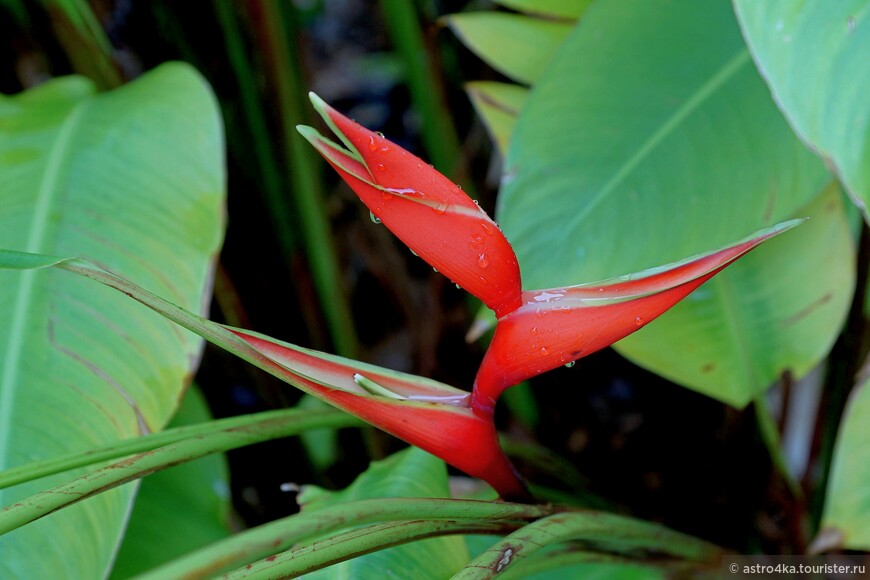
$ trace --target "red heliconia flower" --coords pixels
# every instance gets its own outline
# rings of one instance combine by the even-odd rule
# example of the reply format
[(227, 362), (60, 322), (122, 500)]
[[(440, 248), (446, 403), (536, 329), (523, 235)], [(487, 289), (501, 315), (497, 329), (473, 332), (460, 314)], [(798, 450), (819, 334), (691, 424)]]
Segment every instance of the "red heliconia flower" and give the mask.
[[(498, 396), (507, 388), (533, 376), (568, 363), (607, 346), (649, 323), (729, 264), (765, 240), (801, 222), (797, 219), (759, 232), (732, 246), (667, 266), (594, 284), (522, 292), (517, 258), (500, 229), (459, 187), (414, 155), (342, 115), (312, 94), (312, 103), (345, 147), (325, 138), (308, 126), (298, 128), (345, 180), (375, 216), (418, 255), (481, 300), (497, 314), (496, 331), (479, 370), (470, 397), (452, 389), (449, 401), (434, 393), (419, 393), (416, 386), (379, 375), (367, 382), (352, 381), (349, 364), (309, 388), (324, 399), (405, 440), (426, 449), (457, 468), (487, 481), (504, 497), (521, 497), (525, 488), (498, 446), (492, 417)], [(443, 393), (452, 388), (442, 385), (435, 390)]]

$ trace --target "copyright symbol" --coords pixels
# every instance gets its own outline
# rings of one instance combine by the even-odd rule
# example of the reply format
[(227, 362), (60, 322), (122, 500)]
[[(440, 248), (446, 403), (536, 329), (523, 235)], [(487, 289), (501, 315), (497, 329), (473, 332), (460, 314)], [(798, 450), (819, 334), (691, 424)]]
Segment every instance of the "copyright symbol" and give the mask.
[(734, 563), (730, 564), (729, 568), (732, 573), (737, 573), (739, 570), (739, 566), (737, 563)]

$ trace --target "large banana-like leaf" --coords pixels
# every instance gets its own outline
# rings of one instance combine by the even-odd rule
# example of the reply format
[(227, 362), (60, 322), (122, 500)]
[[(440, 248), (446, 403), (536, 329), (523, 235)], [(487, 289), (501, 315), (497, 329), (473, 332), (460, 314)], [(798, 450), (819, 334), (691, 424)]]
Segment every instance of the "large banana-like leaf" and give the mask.
[(763, 2), (735, 0), (734, 7), (753, 58), (769, 86), (777, 103), (800, 137), (821, 156), (838, 175), (858, 206), (864, 211), (865, 219), (870, 220), (870, 99), (870, 67), (867, 62), (870, 57), (870, 0), (812, 0), (797, 2), (790, 0), (767, 0)]
[(701, 251), (770, 224), (815, 209), (825, 215), (830, 237), (814, 238), (825, 245), (808, 252), (815, 227), (794, 233), (773, 250), (765, 248), (693, 295), (688, 306), (679, 307), (617, 347), (640, 363), (685, 385), (741, 407), (789, 368), (799, 374), (813, 366), (826, 353), (841, 326), (854, 285), (852, 250), (841, 208), (836, 200), (817, 201), (833, 179), (794, 135), (753, 64), (727, 0), (650, 1), (641, 3), (600, 0), (591, 6), (530, 92), (511, 137), (497, 217), (518, 256), (525, 286), (543, 287), (620, 275)]
[[(81, 76), (55, 80), (20, 95), (0, 99), (0, 246), (27, 251), (86, 257), (153, 289), (192, 310), (202, 311), (209, 292), (212, 261), (222, 239), (224, 178), (222, 130), (216, 102), (202, 78), (186, 65), (167, 64), (115, 92), (100, 94)], [(0, 274), (0, 469), (161, 429), (171, 416), (201, 351), (201, 340), (112, 291), (60, 273), (4, 272)], [(95, 577), (105, 576), (118, 544), (135, 491), (129, 486), (81, 503), (0, 538), (0, 578)], [(0, 491), (0, 506), (7, 506), (60, 480), (44, 480)]]

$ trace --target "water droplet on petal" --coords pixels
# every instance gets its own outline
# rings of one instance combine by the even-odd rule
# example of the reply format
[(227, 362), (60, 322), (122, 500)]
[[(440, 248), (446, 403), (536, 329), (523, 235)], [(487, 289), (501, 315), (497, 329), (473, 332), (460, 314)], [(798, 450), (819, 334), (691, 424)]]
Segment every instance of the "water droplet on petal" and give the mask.
[(549, 353), (549, 349), (545, 346), (542, 346), (540, 349), (540, 353), (545, 356)]
[(437, 268), (433, 267), (432, 270), (433, 268), (433, 272), (439, 273), (438, 272)]
[(575, 366), (576, 362), (577, 361), (571, 361), (563, 365), (567, 368), (571, 368)]
[(381, 219), (376, 216), (371, 210), (370, 213), (370, 219), (373, 223), (377, 224), (381, 224), (382, 223)]
[(445, 214), (449, 206), (450, 205), (446, 202), (442, 202), (437, 205), (438, 206), (433, 206), (433, 210), (438, 214), (441, 215)]
[(480, 224), (482, 228), (487, 235), (493, 235), (494, 231), (494, 228), (489, 224), (485, 222), (481, 222)]
[(461, 289), (461, 288), (460, 284), (456, 283), (455, 286), (457, 289)]
[(479, 246), (482, 244), (483, 240), (483, 234), (482, 234), (476, 233), (478, 234), (472, 234), (471, 237), (471, 245), (472, 247)]
[[(381, 163), (377, 163), (375, 166), (376, 169), (380, 171), (385, 171), (386, 169), (386, 167)], [(389, 194), (384, 194), (385, 196)]]
[(416, 257), (420, 257), (419, 256), (413, 249), (409, 248), (410, 252)]
[(640, 326), (644, 324), (644, 319), (641, 317), (639, 316), (635, 318), (635, 324), (638, 326)]
[(374, 137), (370, 135), (369, 147), (370, 151), (374, 152), (378, 149), (378, 145), (375, 141)]
[(488, 258), (485, 253), (480, 253), (478, 257), (478, 263), (479, 267), (484, 268), (485, 268), (489, 265), (489, 261)]

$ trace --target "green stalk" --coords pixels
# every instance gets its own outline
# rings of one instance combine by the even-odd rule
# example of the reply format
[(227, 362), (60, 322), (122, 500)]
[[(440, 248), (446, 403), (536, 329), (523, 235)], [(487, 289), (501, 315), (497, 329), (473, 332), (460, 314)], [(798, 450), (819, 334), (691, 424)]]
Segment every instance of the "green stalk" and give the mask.
[(448, 520), (476, 524), (516, 525), (521, 522), (533, 520), (560, 511), (555, 507), (467, 500), (400, 498), (383, 498), (356, 501), (300, 513), (251, 529), (182, 557), (140, 576), (138, 580), (154, 580), (166, 578), (200, 578), (211, 577), (225, 570), (274, 555), (302, 542), (308, 542), (350, 527), (375, 523), (429, 520)]
[(293, 6), (274, 0), (254, 0), (253, 7), (260, 14), (258, 34), (264, 43), (269, 69), (269, 75), (275, 82), (286, 156), (285, 163), (291, 181), (304, 238), (307, 256), (311, 266), (315, 285), (336, 352), (345, 357), (354, 357), (358, 349), (351, 312), (342, 279), (325, 206), (319, 173), (320, 162), (315, 152), (297, 133), (295, 127), (308, 122), (306, 113), (308, 100), (302, 77), (300, 59), (294, 57), (299, 51), (290, 43), (297, 33), (293, 16)]
[(243, 426), (237, 426), (184, 439), (128, 457), (65, 483), (24, 499), (0, 511), (0, 534), (8, 532), (72, 504), (140, 478), (154, 472), (210, 454), (222, 452), (278, 437), (296, 434), (310, 429), (345, 426), (351, 422), (346, 419), (328, 411), (324, 413), (307, 412), (297, 415), (292, 423), (288, 423), (286, 418), (282, 417)]
[(804, 495), (799, 483), (790, 471), (782, 450), (779, 429), (776, 421), (771, 414), (763, 395), (754, 398), (753, 407), (759, 432), (774, 466), (786, 484), (794, 500), (802, 501)]
[(343, 412), (331, 409), (309, 410), (285, 409), (217, 420), (201, 424), (169, 429), (162, 432), (103, 445), (84, 452), (72, 453), (30, 463), (0, 472), (0, 489), (81, 467), (149, 451), (184, 440), (209, 437), (215, 433), (239, 430), (256, 434), (266, 440), (294, 435), (300, 432), (300, 425), (308, 425), (303, 419), (311, 418), (323, 422), (324, 426), (332, 429), (354, 426), (363, 426), (363, 422)]
[(51, 14), (53, 27), (60, 42), (63, 46), (75, 70), (93, 80), (101, 90), (105, 90), (121, 86), (123, 80), (112, 58), (112, 47), (106, 34), (86, 0), (43, 0), (43, 7)]
[(490, 547), (454, 576), (452, 580), (466, 580), (491, 577), (480, 575), (481, 570), (500, 572), (510, 570), (515, 563), (545, 547), (571, 540), (579, 540), (600, 550), (630, 555), (639, 551), (651, 551), (674, 557), (703, 562), (719, 562), (724, 552), (718, 547), (693, 537), (676, 532), (655, 524), (633, 520), (615, 514), (570, 512), (549, 516), (529, 524)]
[[(429, 56), (413, 1), (405, 0), (381, 0), (382, 12), (390, 36), (396, 51), (402, 59), (405, 76), (414, 107), (420, 115), (423, 142), (434, 167), (458, 180), (467, 176), (460, 166), (462, 155), (452, 116), (446, 105), (442, 87), (436, 80), (441, 78)], [(463, 178), (465, 190), (474, 197), (471, 182)]]
[(394, 546), (437, 536), (461, 534), (500, 534), (517, 529), (518, 524), (490, 522), (464, 522), (445, 520), (428, 521), (423, 520), (384, 523), (346, 532), (295, 548), (224, 575), (225, 580), (247, 579), (252, 580), (264, 580), (278, 578), (294, 578), (340, 562)]
[(230, 0), (218, 0), (215, 5), (216, 15), (223, 34), (228, 59), (238, 87), (242, 113), (247, 127), (249, 131), (258, 174), (262, 180), (262, 189), (269, 219), (286, 263), (289, 264), (296, 247), (292, 206), (282, 184), (282, 176), (277, 161), (277, 154), (272, 146), (273, 140), (269, 133), (260, 95), (252, 64), (247, 55), (236, 13)]

